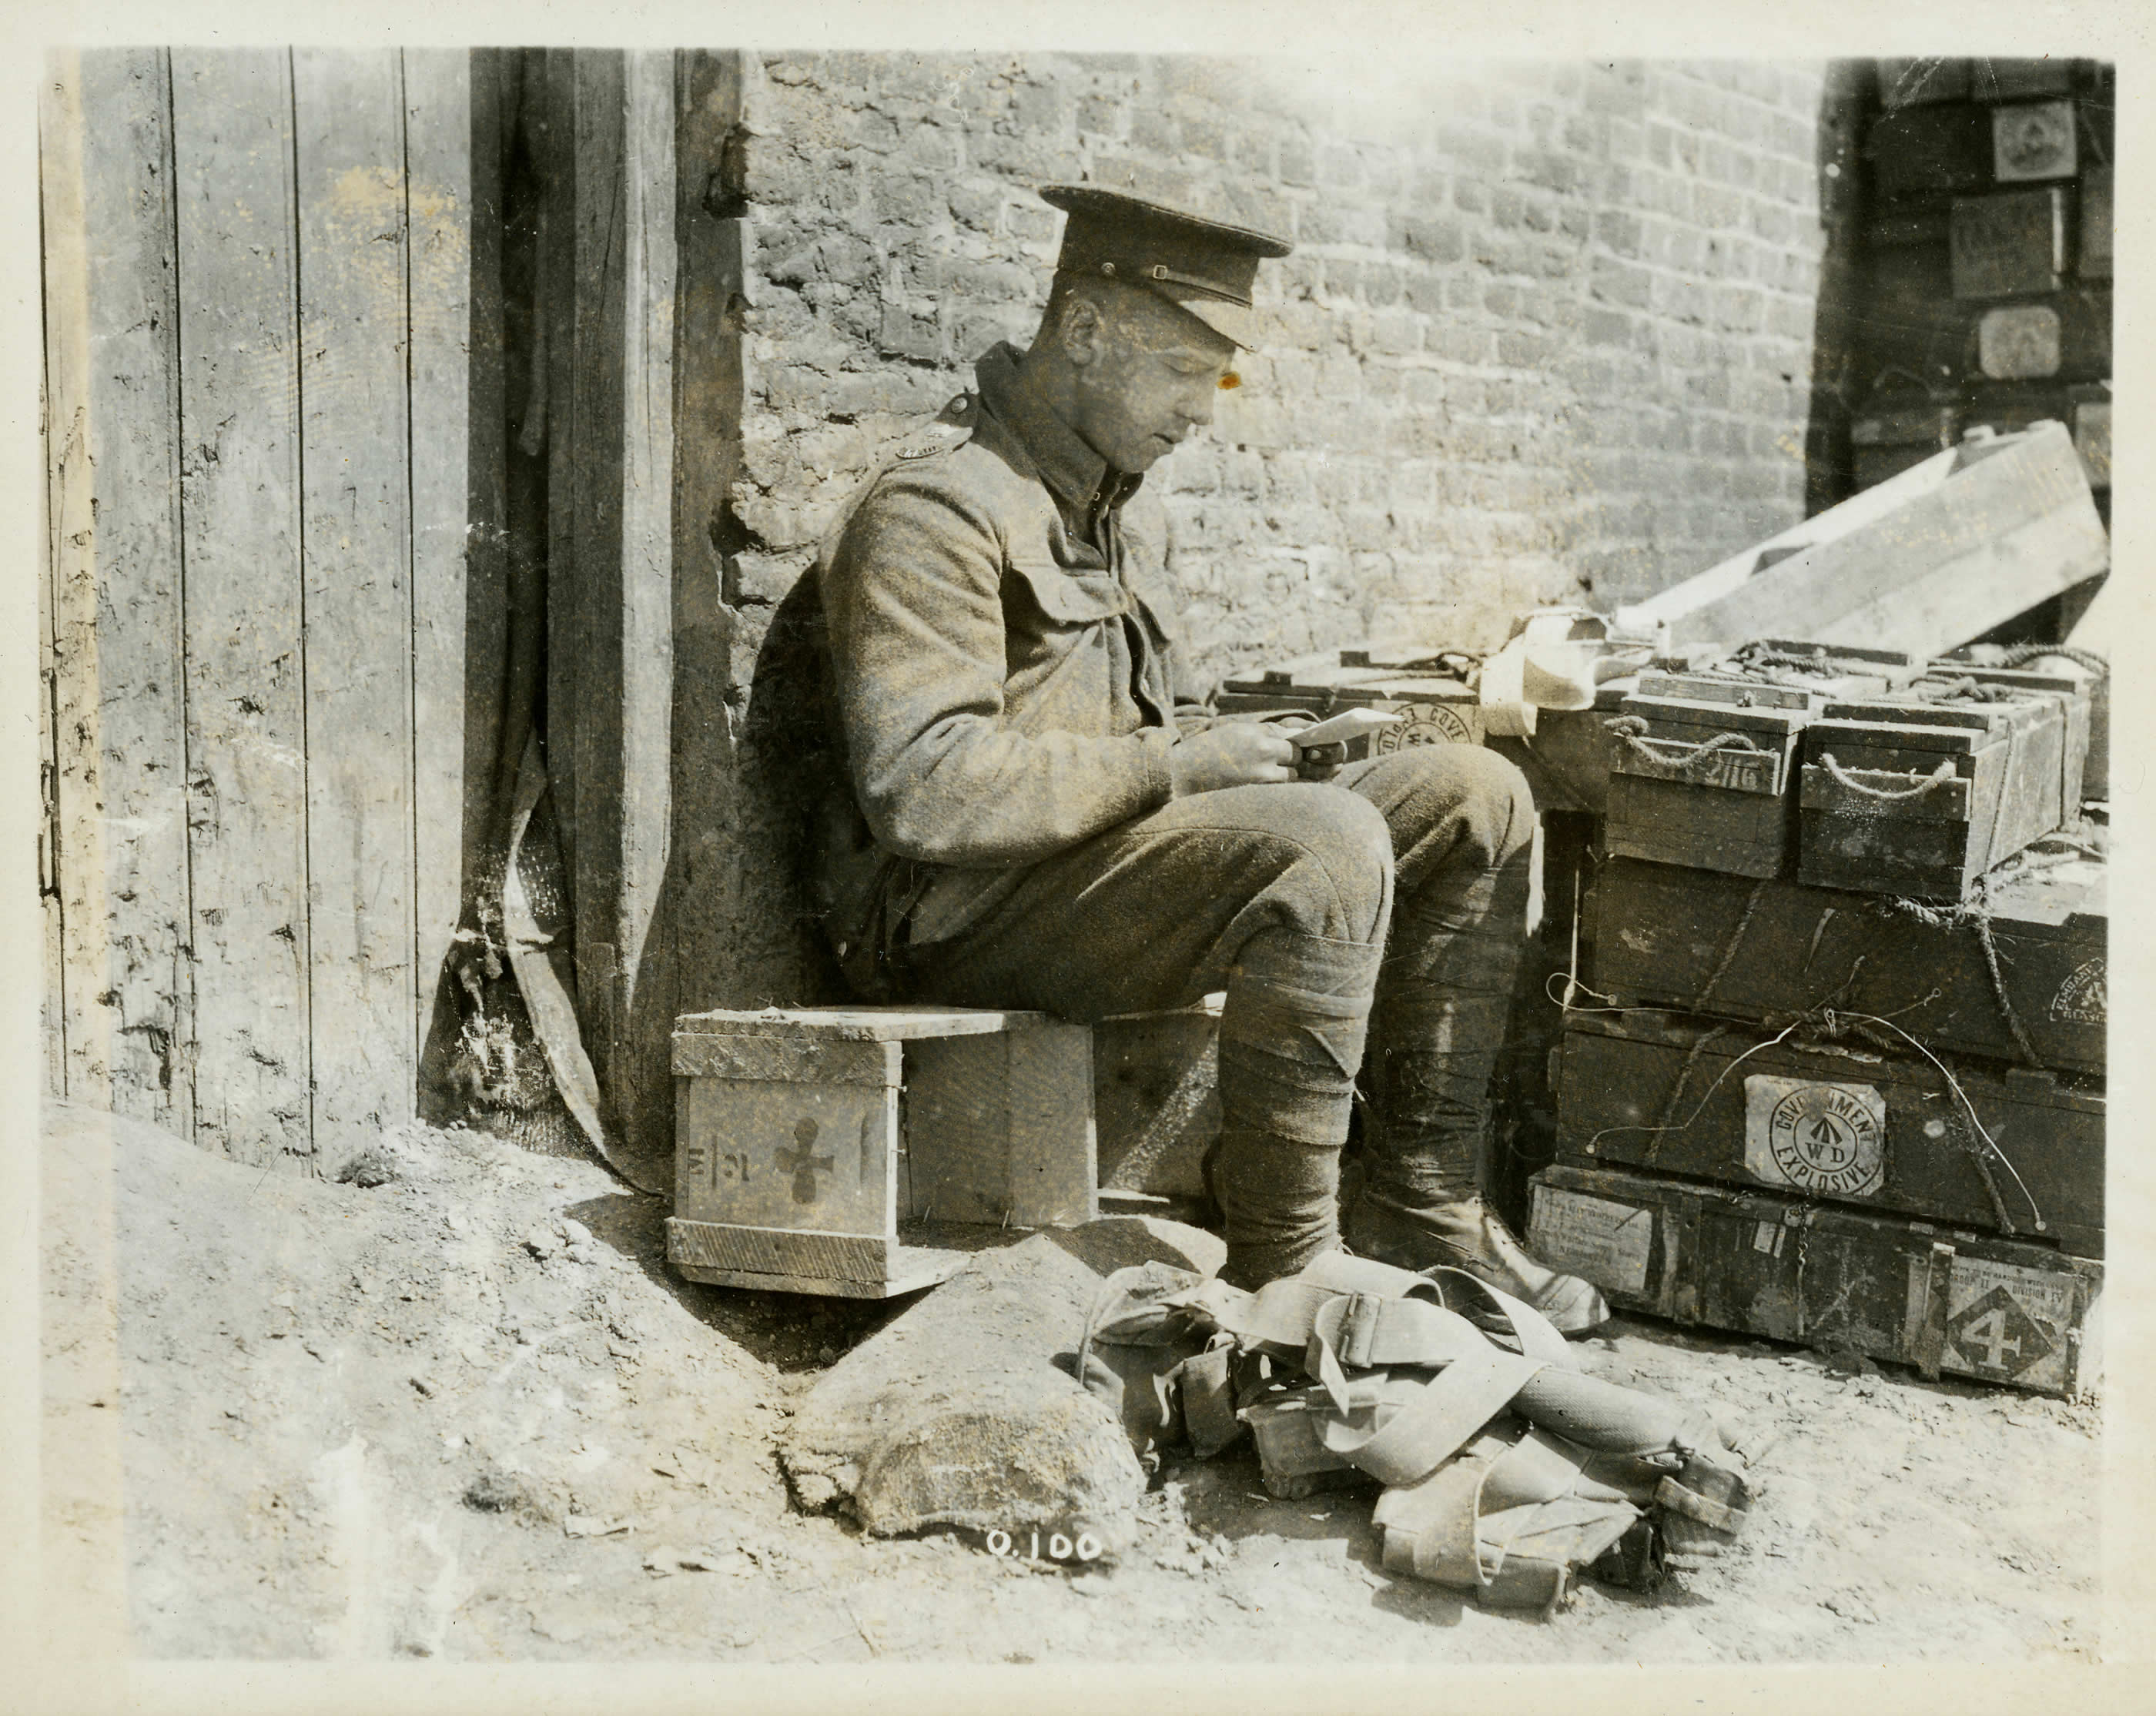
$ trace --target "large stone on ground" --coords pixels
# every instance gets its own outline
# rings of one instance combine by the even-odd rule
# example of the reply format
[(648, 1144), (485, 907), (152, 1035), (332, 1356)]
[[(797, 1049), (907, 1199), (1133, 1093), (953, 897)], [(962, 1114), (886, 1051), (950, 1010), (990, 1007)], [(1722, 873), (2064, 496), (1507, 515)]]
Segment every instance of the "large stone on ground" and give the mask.
[(804, 1399), (781, 1452), (799, 1500), (814, 1509), (846, 1498), (867, 1532), (889, 1535), (941, 1524), (979, 1530), (1091, 1532), (1109, 1551), (1128, 1542), (1146, 1480), (1116, 1411), (1079, 1386), (1069, 1370), (1092, 1302), (1105, 1277), (1116, 1268), (1154, 1260), (1209, 1274), (1225, 1255), (1220, 1240), (1196, 1228), (1149, 1217), (1121, 1217), (1034, 1235), (1009, 1247), (983, 1254), (832, 1368)]

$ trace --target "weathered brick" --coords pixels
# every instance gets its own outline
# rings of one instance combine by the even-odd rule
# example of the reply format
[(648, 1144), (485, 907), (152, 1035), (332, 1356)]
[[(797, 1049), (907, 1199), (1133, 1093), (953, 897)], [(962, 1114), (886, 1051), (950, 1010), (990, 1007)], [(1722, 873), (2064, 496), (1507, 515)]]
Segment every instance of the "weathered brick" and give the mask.
[(1596, 299), (1636, 308), (1645, 308), (1649, 300), (1651, 277), (1648, 269), (1611, 258), (1599, 257), (1594, 259), (1590, 269), (1590, 286)]
[(1400, 246), (1409, 256), (1440, 264), (1458, 262), (1466, 255), (1466, 241), (1460, 223), (1449, 218), (1409, 215), (1399, 219)]

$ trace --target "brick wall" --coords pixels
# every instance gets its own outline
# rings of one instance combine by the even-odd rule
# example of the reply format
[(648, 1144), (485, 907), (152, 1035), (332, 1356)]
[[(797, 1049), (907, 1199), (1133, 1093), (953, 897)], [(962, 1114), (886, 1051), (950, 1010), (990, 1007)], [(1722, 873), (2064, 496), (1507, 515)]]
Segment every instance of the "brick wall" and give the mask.
[(1462, 648), (1495, 642), (1513, 610), (1542, 601), (1635, 599), (1801, 517), (1805, 418), (1820, 242), (1815, 156), (1821, 79), (1818, 67), (1561, 63), (1464, 67), (1441, 84), (1383, 93), (1303, 88), (1277, 68), (1207, 58), (837, 54), (748, 57), (738, 138), (721, 174), (725, 207), (743, 228), (742, 462), (711, 539), (721, 547), (741, 746), (737, 820), (721, 838), (735, 877), (725, 993), (737, 1001), (805, 996), (824, 982), (798, 911), (776, 893), (791, 863), (783, 730), (758, 720), (770, 621), (832, 516), (893, 439), (969, 382), (971, 361), (996, 339), (1029, 339), (1046, 292), (1061, 218), (1032, 194), (1038, 184), (1089, 177), (1280, 232), (1298, 249), (1260, 272), (1269, 341), (1222, 402), (1213, 433), (1156, 470), (1171, 514), (1170, 561), (1201, 668), (1215, 674), (1364, 636), (1409, 633)]
[(1492, 641), (1512, 609), (1541, 599), (1628, 600), (1700, 568), (1801, 516), (1804, 422), (1820, 242), (1814, 156), (1820, 74), (1810, 65), (1533, 63), (1477, 67), (1409, 95), (1301, 91), (1276, 69), (1206, 58), (771, 55), (751, 70), (742, 186), (755, 243), (747, 318), (748, 397), (730, 597), (752, 607), (783, 594), (834, 509), (914, 414), (939, 407), (994, 339), (1026, 340), (1045, 291), (1061, 218), (1031, 194), (1038, 183), (1088, 177), (1265, 227), (1296, 239), (1296, 255), (1260, 270), (1270, 336), (1206, 439), (1161, 467), (1190, 638), (1211, 671), (1399, 627), (1465, 646)]

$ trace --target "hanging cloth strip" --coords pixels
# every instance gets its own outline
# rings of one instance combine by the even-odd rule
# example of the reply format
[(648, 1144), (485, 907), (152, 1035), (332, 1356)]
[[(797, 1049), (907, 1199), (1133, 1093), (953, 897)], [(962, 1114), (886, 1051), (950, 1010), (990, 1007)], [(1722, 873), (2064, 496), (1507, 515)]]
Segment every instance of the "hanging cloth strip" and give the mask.
[(502, 919), (510, 965), (562, 1100), (596, 1155), (615, 1176), (639, 1192), (660, 1196), (659, 1189), (642, 1185), (624, 1169), (610, 1150), (601, 1118), (598, 1083), (583, 1042), (573, 1004), (547, 951), (553, 939), (540, 930), (521, 878), (516, 859), (533, 812), (549, 785), (536, 732), (527, 733), (516, 778), (503, 887)]

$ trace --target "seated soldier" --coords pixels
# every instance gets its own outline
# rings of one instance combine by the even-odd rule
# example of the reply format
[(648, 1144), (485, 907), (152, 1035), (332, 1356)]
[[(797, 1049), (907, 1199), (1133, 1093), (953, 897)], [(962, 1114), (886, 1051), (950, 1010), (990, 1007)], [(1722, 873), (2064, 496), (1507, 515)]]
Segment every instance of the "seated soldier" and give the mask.
[(1368, 1177), (1345, 1222), (1356, 1252), (1414, 1268), (1460, 1264), (1578, 1333), (1608, 1315), (1592, 1286), (1537, 1264), (1482, 1205), (1477, 1161), (1524, 925), (1532, 810), (1523, 776), (1493, 752), (1465, 745), (1421, 747), (1300, 777), (1288, 723), (1211, 720), (1185, 678), (1164, 571), (1164, 519), (1143, 474), (1212, 418), (1214, 398), (1251, 337), (1257, 262), (1289, 251), (1285, 242), (1089, 186), (1042, 192), (1069, 215), (1049, 305), (1029, 351), (998, 345), (977, 364), (978, 392), (961, 396), (858, 497), (819, 558), (828, 686), (850, 789), (829, 807), (819, 865), (819, 909), (843, 966), (864, 994), (955, 1005), (1044, 1010), (1075, 1021), (1184, 1005), (1224, 988), (1219, 1056), (1223, 1133), (1207, 1168), (1229, 1245), (1224, 1278), (1253, 1288), (1339, 1245), (1338, 1170), (1358, 1070), (1368, 1094)]

